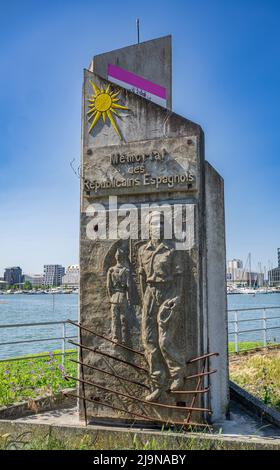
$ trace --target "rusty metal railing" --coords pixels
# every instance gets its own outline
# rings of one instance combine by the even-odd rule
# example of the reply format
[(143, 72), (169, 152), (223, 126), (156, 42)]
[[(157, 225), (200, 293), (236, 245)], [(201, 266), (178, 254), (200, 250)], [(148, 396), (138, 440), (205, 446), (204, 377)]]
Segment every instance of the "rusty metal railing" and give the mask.
[[(209, 393), (210, 389), (210, 384), (205, 387), (204, 383), (210, 375), (216, 372), (216, 369), (209, 371), (209, 359), (214, 356), (218, 356), (218, 353), (207, 353), (187, 361), (186, 367), (201, 363), (201, 367), (198, 373), (184, 376), (186, 380), (190, 379), (194, 380), (197, 379), (194, 390), (169, 391), (173, 394), (192, 395), (190, 405), (180, 402), (176, 404), (171, 404), (156, 402), (150, 402), (138, 396), (132, 395), (128, 393), (105, 386), (95, 381), (85, 379), (84, 369), (87, 368), (119, 380), (125, 383), (131, 383), (136, 386), (149, 389), (147, 384), (149, 372), (147, 368), (135, 361), (128, 361), (113, 354), (103, 351), (98, 347), (91, 347), (84, 344), (82, 332), (86, 332), (131, 353), (136, 358), (146, 359), (144, 352), (134, 349), (111, 339), (103, 335), (84, 325), (69, 320), (70, 323), (80, 329), (80, 342), (75, 342), (69, 339), (69, 343), (78, 347), (80, 352), (80, 359), (77, 361), (72, 359), (72, 361), (78, 364), (81, 369), (81, 376), (78, 378), (68, 375), (64, 376), (66, 380), (76, 380), (81, 386), (81, 393), (73, 394), (67, 393), (68, 396), (74, 396), (83, 402), (85, 424), (88, 424), (87, 413), (87, 402), (95, 403), (98, 406), (107, 407), (121, 413), (139, 418), (146, 421), (161, 423), (170, 426), (180, 426), (186, 430), (196, 428), (211, 429), (211, 425), (207, 422), (200, 422), (192, 421), (191, 417), (193, 413), (203, 413), (203, 416), (212, 415), (211, 409), (204, 406), (195, 405), (198, 398)], [(85, 362), (82, 354), (86, 350), (94, 354), (100, 355), (104, 359), (108, 367), (108, 359), (114, 362), (124, 364), (133, 369), (137, 372), (143, 374), (143, 381), (139, 381), (134, 378), (121, 375)], [(91, 387), (106, 393), (128, 400), (134, 404), (139, 403), (142, 407), (140, 412), (129, 409), (124, 409), (115, 404), (102, 400), (98, 397), (87, 397), (85, 391), (85, 386)], [(173, 419), (151, 416), (151, 412), (157, 409), (172, 410), (185, 415), (180, 419), (171, 420)], [(146, 407), (151, 410), (147, 412)]]

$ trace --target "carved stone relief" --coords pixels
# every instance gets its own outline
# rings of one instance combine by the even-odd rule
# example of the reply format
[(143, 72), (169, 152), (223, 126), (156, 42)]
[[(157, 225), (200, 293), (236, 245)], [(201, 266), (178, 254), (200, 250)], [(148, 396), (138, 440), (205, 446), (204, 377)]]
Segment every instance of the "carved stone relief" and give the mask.
[(122, 343), (128, 343), (128, 334), (131, 305), (131, 298), (132, 278), (131, 273), (126, 260), (125, 253), (122, 249), (117, 249), (115, 257), (117, 262), (114, 266), (109, 268), (107, 275), (107, 286), (111, 309), (112, 320), (111, 324), (112, 340)]
[[(136, 258), (129, 251), (130, 243), (126, 244), (126, 249), (117, 244), (115, 252), (115, 264), (107, 268), (107, 289), (111, 307), (111, 336), (113, 340), (125, 344), (129, 344), (131, 328), (133, 323), (132, 319), (135, 315), (134, 308), (140, 313), (141, 325), (137, 332), (141, 339), (141, 343), (148, 366), (151, 390), (144, 398), (148, 401), (166, 401), (166, 395), (171, 391), (182, 390), (184, 386), (185, 366), (185, 355), (180, 348), (178, 331), (184, 330), (183, 286), (184, 270), (184, 256), (174, 248), (174, 242), (163, 238), (164, 221), (161, 213), (154, 211), (149, 216), (149, 240), (136, 243), (133, 250), (137, 252), (137, 262), (132, 265), (129, 258)], [(137, 278), (137, 287), (133, 278)], [(135, 295), (136, 289), (140, 295)]]

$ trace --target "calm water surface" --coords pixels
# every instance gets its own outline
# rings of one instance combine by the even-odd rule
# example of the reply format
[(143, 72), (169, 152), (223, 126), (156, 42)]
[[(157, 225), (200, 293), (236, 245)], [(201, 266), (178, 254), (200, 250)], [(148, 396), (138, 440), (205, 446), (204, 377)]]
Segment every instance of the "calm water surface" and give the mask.
[[(16, 294), (10, 295), (0, 295), (0, 325), (27, 323), (42, 322), (61, 321), (69, 319), (77, 320), (78, 316), (78, 294), (40, 294), (36, 295)], [(54, 340), (50, 342), (43, 341), (38, 343), (31, 343), (7, 345), (1, 345), (3, 343), (24, 340), (52, 338), (57, 338), (62, 336), (62, 325), (51, 325), (45, 326), (43, 325), (38, 327), (10, 328), (0, 328), (0, 359), (2, 358), (16, 356), (44, 351), (49, 351), (62, 348), (62, 340)], [(76, 334), (76, 328), (66, 325), (66, 335), (69, 336)], [(66, 348), (70, 346), (66, 342)]]
[[(29, 295), (21, 294), (19, 295), (0, 295), (0, 326), (10, 324), (56, 321), (60, 321), (70, 319), (76, 320), (78, 316), (78, 294), (66, 294), (53, 295), (49, 294), (35, 295)], [(61, 349), (62, 344), (61, 340), (54, 340), (51, 342), (42, 341), (38, 343), (31, 343), (7, 345), (3, 345), (3, 343), (10, 342), (16, 342), (21, 340), (42, 339), (62, 336), (62, 325), (49, 325), (49, 326), (14, 328), (0, 328), (0, 358), (12, 357), (44, 351), (50, 351), (56, 349)], [(254, 295), (228, 295), (228, 309), (267, 307), (267, 316), (273, 318), (267, 321), (269, 327), (273, 327), (280, 326), (280, 319), (274, 318), (280, 315), (280, 294), (258, 294)], [(240, 341), (254, 341), (258, 340), (262, 341), (263, 336), (263, 332), (246, 332), (240, 334)], [(262, 327), (262, 320), (256, 320), (252, 321), (245, 321), (240, 324), (240, 329), (245, 330), (253, 329)], [(280, 328), (277, 330), (268, 330), (268, 340), (280, 342)], [(246, 314), (242, 312), (238, 314), (240, 319), (248, 319), (262, 316), (262, 312), (254, 311)], [(76, 329), (68, 325), (66, 331), (67, 336), (72, 336), (76, 334)], [(233, 325), (229, 322), (229, 332), (233, 332)], [(268, 310), (274, 306), (279, 306), (279, 310)], [(233, 319), (233, 314), (229, 312), (229, 320)], [(233, 341), (233, 336), (230, 334), (229, 340)]]
[[(268, 294), (240, 294), (228, 295), (228, 310), (244, 308), (256, 309), (264, 307), (266, 308), (267, 323), (268, 330), (267, 331), (267, 341), (274, 342), (280, 342), (280, 293), (270, 293)], [(238, 312), (238, 320), (245, 320), (257, 318), (259, 320), (243, 321), (239, 325), (239, 330), (245, 330), (244, 333), (240, 333), (239, 337), (239, 341), (263, 341), (263, 331), (258, 331), (250, 332), (246, 330), (259, 329), (263, 327), (263, 320), (260, 318), (263, 317), (263, 311), (255, 310), (248, 312)], [(234, 316), (233, 312), (229, 312), (228, 317), (229, 320), (233, 320)], [(229, 333), (233, 332), (233, 324), (229, 322)], [(231, 333), (228, 340), (233, 341), (234, 337)], [(279, 307), (279, 309), (269, 309), (272, 307)]]

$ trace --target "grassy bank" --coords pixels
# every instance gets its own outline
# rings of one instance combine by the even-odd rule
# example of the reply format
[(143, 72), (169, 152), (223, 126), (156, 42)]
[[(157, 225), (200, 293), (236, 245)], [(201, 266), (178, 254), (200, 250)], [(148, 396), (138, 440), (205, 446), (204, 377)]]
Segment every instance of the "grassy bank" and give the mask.
[(165, 450), (184, 450), (188, 451), (195, 450), (225, 450), (229, 448), (232, 450), (256, 450), (256, 444), (248, 442), (233, 442), (229, 443), (218, 438), (212, 439), (202, 438), (198, 436), (178, 436), (174, 439), (170, 438), (171, 431), (169, 432), (161, 433), (157, 436), (150, 436), (147, 440), (147, 436), (142, 436), (135, 434), (123, 432), (118, 435), (108, 435), (105, 433), (97, 433), (94, 437), (88, 433), (83, 436), (59, 437), (55, 434), (50, 432), (46, 435), (33, 435), (29, 433), (20, 434), (19, 436), (12, 436), (7, 434), (0, 436), (0, 450), (104, 450), (142, 450), (146, 451)]
[[(263, 347), (263, 342), (239, 342), (238, 345), (238, 350), (239, 352), (243, 351), (246, 351), (251, 349)], [(235, 343), (233, 342), (229, 342), (228, 347), (229, 353), (234, 353), (235, 351)]]
[(266, 405), (274, 407), (280, 411), (280, 351), (276, 349), (263, 352), (257, 352), (251, 355), (242, 355), (232, 357), (230, 361), (230, 376), (231, 380), (262, 400)]
[[(46, 357), (38, 358), (34, 355), (27, 356), (21, 360), (13, 360), (0, 362), (0, 406), (10, 405), (16, 402), (24, 401), (44, 395), (50, 395), (59, 391), (64, 388), (75, 386), (75, 381), (65, 383), (64, 377), (65, 371), (70, 375), (76, 376), (77, 366), (68, 359), (75, 357), (77, 353), (73, 351), (66, 351), (72, 354), (65, 356), (64, 368), (61, 364), (61, 356), (57, 355), (62, 351), (54, 351), (51, 353), (40, 353)], [(261, 343), (239, 343), (240, 349), (250, 349), (261, 345)], [(229, 351), (234, 352), (234, 343), (229, 343)]]
[[(65, 388), (66, 388), (64, 376), (66, 371), (71, 375), (76, 376), (77, 365), (68, 360), (76, 356), (76, 351), (67, 351), (64, 366), (61, 363), (61, 356), (55, 356), (60, 351), (54, 351), (51, 353), (41, 353), (45, 356), (37, 359), (35, 355), (28, 356), (24, 359), (20, 360), (13, 360), (5, 362), (0, 362), (0, 406), (10, 405), (16, 402), (26, 401), (43, 395), (51, 395)], [(74, 380), (73, 383), (67, 381), (67, 388), (75, 385)]]
[[(66, 371), (69, 375), (77, 376), (77, 365), (69, 360), (76, 357), (76, 351), (72, 350), (65, 357), (65, 361), (64, 368), (61, 364), (61, 356), (57, 355), (61, 351), (55, 351), (52, 353), (41, 353), (45, 356), (37, 359), (35, 355), (28, 356), (23, 360), (13, 360), (0, 363), (0, 406), (6, 406), (18, 402), (26, 401), (44, 395), (51, 395), (65, 388), (75, 386), (75, 381), (65, 382), (64, 376)], [(280, 358), (277, 354), (277, 351), (266, 351), (265, 355), (258, 353), (251, 355), (230, 356), (230, 376), (232, 380), (252, 393), (260, 398), (266, 403), (279, 409), (280, 405)], [(239, 343), (239, 350), (249, 350), (257, 347), (261, 347), (263, 343), (249, 342)], [(229, 343), (229, 353), (234, 352), (234, 343)]]

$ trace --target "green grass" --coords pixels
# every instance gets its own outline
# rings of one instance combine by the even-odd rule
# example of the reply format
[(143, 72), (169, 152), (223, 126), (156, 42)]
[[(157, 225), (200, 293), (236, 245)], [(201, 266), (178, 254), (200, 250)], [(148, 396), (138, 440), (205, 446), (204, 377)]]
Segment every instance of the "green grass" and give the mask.
[[(66, 355), (64, 369), (61, 365), (61, 356), (55, 354), (62, 351), (53, 351), (53, 353), (41, 353), (46, 357), (38, 358), (34, 355), (26, 356), (25, 359), (19, 360), (0, 362), (0, 406), (7, 406), (15, 403), (34, 399), (40, 396), (49, 396), (66, 388), (76, 386), (76, 381), (65, 381), (64, 376), (65, 372), (70, 375), (77, 376), (77, 365), (68, 359), (76, 357), (76, 352), (72, 350), (70, 355)], [(239, 350), (249, 350), (258, 347), (262, 347), (264, 343), (258, 342), (239, 342)], [(246, 382), (246, 378), (242, 375), (231, 378), (243, 387)], [(229, 352), (234, 353), (234, 343), (229, 343)], [(268, 393), (263, 391), (257, 395), (261, 397)], [(250, 360), (246, 357), (246, 361)]]
[[(241, 350), (244, 351), (256, 348), (263, 347), (263, 342), (239, 342), (238, 345), (238, 350), (241, 351)], [(234, 342), (230, 342), (228, 343), (229, 353), (234, 353), (235, 351), (235, 344)]]
[(231, 380), (238, 384), (249, 392), (262, 400), (266, 404), (280, 410), (280, 349), (267, 351), (266, 354), (258, 353), (248, 356), (238, 356), (238, 360), (230, 361), (230, 376)]
[[(47, 396), (76, 385), (75, 381), (65, 381), (64, 376), (65, 372), (76, 377), (77, 365), (68, 359), (76, 357), (76, 351), (71, 350), (65, 358), (65, 367), (61, 367), (61, 356), (54, 356), (58, 351), (51, 353), (44, 353), (44, 357), (38, 359), (34, 355), (28, 356), (23, 360), (8, 361), (0, 363), (0, 406), (9, 405), (38, 397), (43, 395)], [(50, 433), (42, 436), (36, 436), (24, 433), (16, 438), (8, 434), (0, 435), (0, 449), (25, 449), (52, 450), (61, 449), (68, 450), (72, 449), (85, 450), (125, 449), (148, 450), (168, 449), (189, 450), (199, 450), (223, 449), (224, 443), (217, 441), (213, 442), (191, 438), (173, 443), (164, 436), (155, 437), (145, 440), (136, 435), (128, 434), (117, 440), (111, 436), (100, 434), (94, 439), (88, 435), (81, 437), (67, 439)], [(230, 379), (262, 400), (268, 405), (280, 410), (280, 350), (273, 349), (264, 353), (259, 352), (249, 355), (232, 355), (230, 362)], [(261, 342), (244, 342), (238, 344), (241, 351), (263, 346)], [(234, 343), (229, 343), (229, 351), (234, 352)]]
[[(139, 435), (125, 432), (121, 433), (117, 436), (104, 433), (97, 433), (93, 436), (86, 434), (82, 437), (78, 436), (59, 437), (56, 433), (50, 431), (44, 435), (36, 435), (26, 432), (17, 436), (8, 434), (0, 435), (0, 449), (3, 450), (102, 450), (192, 450), (226, 450), (227, 444), (221, 440), (216, 440), (204, 439), (199, 437), (189, 436), (178, 437), (175, 439), (169, 439), (169, 433), (163, 433), (156, 437), (152, 436), (148, 439)], [(231, 443), (232, 450), (244, 450), (255, 449), (254, 443)]]
[(69, 360), (70, 357), (76, 357), (76, 351), (66, 351), (71, 353), (65, 356), (65, 361), (64, 368), (61, 364), (61, 356), (54, 356), (60, 351), (53, 351), (53, 353), (41, 353), (46, 357), (36, 358), (36, 355), (26, 356), (25, 359), (2, 362), (0, 362), (0, 406), (5, 406), (35, 398), (44, 395), (51, 395), (63, 389), (70, 387), (75, 386), (75, 381), (65, 381), (64, 377), (65, 371), (69, 374), (76, 376), (77, 365)]

